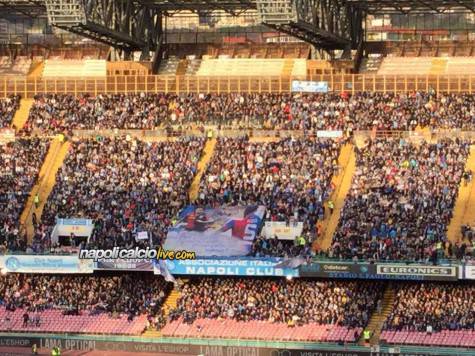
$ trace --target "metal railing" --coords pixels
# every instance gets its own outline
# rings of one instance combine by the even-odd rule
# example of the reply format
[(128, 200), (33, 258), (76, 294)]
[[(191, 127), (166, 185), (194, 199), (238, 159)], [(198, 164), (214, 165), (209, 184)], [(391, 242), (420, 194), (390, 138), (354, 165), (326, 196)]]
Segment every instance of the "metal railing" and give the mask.
[[(100, 78), (56, 78), (52, 79), (36, 78), (0, 77), (0, 98), (12, 94), (18, 94), (25, 98), (32, 98), (35, 94), (48, 93), (66, 93), (76, 95), (86, 93), (94, 95), (103, 94), (138, 93), (144, 92), (183, 93), (229, 93), (233, 92), (252, 93), (281, 93), (290, 92), (292, 80), (301, 79), (288, 76), (237, 76), (219, 77), (189, 76), (165, 76), (157, 75), (137, 76), (112, 76)], [(307, 75), (307, 80), (328, 82), (330, 91), (337, 92), (345, 91), (353, 93), (362, 91), (379, 92), (405, 92), (434, 90), (438, 92), (456, 93), (463, 92), (472, 93), (475, 89), (475, 75), (459, 76), (438, 76), (430, 75), (410, 76), (388, 75), (348, 74), (323, 74), (319, 75)]]

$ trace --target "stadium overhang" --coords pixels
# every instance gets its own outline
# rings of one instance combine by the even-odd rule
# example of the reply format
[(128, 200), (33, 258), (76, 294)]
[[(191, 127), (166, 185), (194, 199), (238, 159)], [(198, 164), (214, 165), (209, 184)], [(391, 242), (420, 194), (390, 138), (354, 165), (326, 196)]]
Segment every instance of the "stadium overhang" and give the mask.
[(475, 1), (471, 0), (346, 0), (347, 3), (353, 6), (360, 8), (368, 14), (378, 15), (391, 14), (432, 14), (455, 13), (460, 13), (475, 12)]

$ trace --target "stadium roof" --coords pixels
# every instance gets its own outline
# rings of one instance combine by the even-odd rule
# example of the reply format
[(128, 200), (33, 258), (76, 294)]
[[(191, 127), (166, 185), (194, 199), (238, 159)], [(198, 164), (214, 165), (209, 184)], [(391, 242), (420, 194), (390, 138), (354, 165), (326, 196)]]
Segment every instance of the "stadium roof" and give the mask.
[(433, 13), (448, 13), (461, 12), (459, 13), (475, 12), (475, 0), (346, 0), (346, 2), (364, 9), (367, 13), (374, 14), (388, 14), (392, 13), (413, 14), (418, 13), (422, 14)]

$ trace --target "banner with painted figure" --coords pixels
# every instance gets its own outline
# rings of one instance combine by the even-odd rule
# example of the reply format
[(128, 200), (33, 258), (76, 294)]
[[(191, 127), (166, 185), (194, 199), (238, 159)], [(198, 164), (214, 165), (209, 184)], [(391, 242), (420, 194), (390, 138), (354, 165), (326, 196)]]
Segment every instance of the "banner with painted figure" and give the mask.
[(217, 208), (201, 208), (191, 205), (181, 211), (179, 215), (179, 220), (173, 227), (169, 229), (164, 247), (165, 250), (185, 250), (195, 252), (197, 257), (210, 256), (243, 256), (249, 253), (251, 249), (253, 241), (261, 226), (265, 212), (265, 206), (228, 206)]

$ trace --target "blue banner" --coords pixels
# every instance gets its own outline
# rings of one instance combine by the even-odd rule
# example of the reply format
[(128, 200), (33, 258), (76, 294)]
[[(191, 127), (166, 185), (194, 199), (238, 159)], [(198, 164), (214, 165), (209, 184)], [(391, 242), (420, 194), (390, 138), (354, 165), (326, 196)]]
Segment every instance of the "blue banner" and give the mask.
[[(235, 276), (269, 276), (292, 277), (298, 277), (298, 269), (286, 268), (279, 268), (275, 266), (284, 261), (284, 258), (275, 258), (259, 259), (255, 259), (207, 259), (185, 260), (166, 260), (166, 267), (171, 274), (186, 275), (212, 275)], [(155, 273), (159, 274), (159, 267), (157, 262), (155, 262)]]
[(92, 219), (76, 218), (60, 218), (56, 219), (56, 224), (63, 225), (75, 225), (84, 226), (93, 225), (93, 221)]
[(326, 93), (329, 91), (328, 82), (302, 81), (293, 80), (291, 88), (292, 92), (303, 92), (322, 93)]
[(93, 269), (94, 265), (92, 260), (81, 260), (76, 256), (56, 256), (34, 255), (6, 255), (0, 257), (0, 265), (6, 272), (27, 273), (60, 273), (64, 274), (75, 273), (93, 273)]

